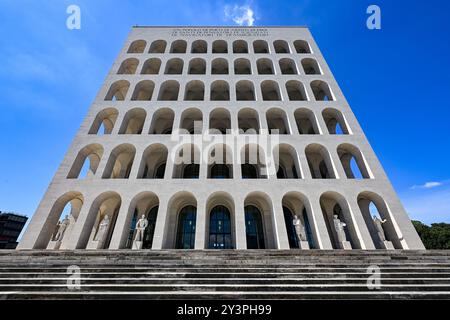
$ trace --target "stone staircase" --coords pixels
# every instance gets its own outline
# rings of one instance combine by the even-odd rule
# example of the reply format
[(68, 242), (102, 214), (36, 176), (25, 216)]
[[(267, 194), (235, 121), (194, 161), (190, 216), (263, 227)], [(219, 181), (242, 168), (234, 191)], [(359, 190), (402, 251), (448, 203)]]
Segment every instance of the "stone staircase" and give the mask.
[[(450, 251), (416, 251), (310, 250), (200, 250), (151, 250), (136, 251), (122, 250), (88, 251), (84, 250), (70, 251), (0, 251), (0, 299), (409, 299), (413, 298), (430, 299), (450, 299)], [(376, 276), (367, 269), (371, 266), (380, 270), (380, 287), (369, 287), (367, 278)], [(69, 266), (79, 266), (81, 273), (80, 280), (77, 284), (78, 276), (67, 272)], [(376, 285), (373, 280), (368, 282)]]

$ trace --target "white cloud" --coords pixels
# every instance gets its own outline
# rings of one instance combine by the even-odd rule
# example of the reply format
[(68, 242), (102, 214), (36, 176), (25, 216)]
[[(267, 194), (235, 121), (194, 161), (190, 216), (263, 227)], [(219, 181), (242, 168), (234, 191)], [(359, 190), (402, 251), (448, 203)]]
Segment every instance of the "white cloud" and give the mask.
[(254, 14), (254, 10), (248, 5), (241, 5), (243, 6), (236, 5), (232, 6), (228, 5), (226, 5), (224, 9), (224, 12), (226, 20), (231, 20), (240, 26), (246, 25), (247, 26), (253, 26), (255, 19)]
[(443, 185), (443, 182), (430, 181), (432, 182), (427, 182), (421, 185), (415, 185), (410, 188), (412, 189), (429, 189), (441, 186)]

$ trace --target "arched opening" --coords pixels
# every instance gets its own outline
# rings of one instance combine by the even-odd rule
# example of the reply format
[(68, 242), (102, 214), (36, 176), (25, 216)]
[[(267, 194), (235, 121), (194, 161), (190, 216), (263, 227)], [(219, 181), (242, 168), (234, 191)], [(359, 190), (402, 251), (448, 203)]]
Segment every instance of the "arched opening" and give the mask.
[(231, 234), (231, 216), (228, 208), (222, 205), (218, 205), (213, 208), (210, 213), (209, 228), (209, 242), (208, 249), (232, 249)]
[(296, 122), (299, 134), (320, 134), (319, 126), (318, 126), (316, 118), (314, 114), (311, 110), (304, 108), (298, 108), (294, 113), (294, 115)]
[(95, 119), (88, 133), (91, 134), (103, 135), (104, 134), (111, 134), (117, 119), (118, 113), (117, 109), (113, 108), (107, 108), (102, 110), (97, 114)]
[(311, 82), (311, 88), (315, 97), (316, 101), (334, 101), (334, 98), (332, 93), (328, 85), (328, 84), (323, 81), (319, 80), (316, 80)]
[(207, 202), (206, 210), (209, 214), (209, 218), (206, 227), (206, 246), (210, 249), (235, 249), (235, 205), (231, 196), (225, 192), (217, 192), (208, 197)]
[(228, 53), (227, 42), (223, 40), (217, 40), (213, 42), (212, 47), (212, 53), (224, 54)]
[(234, 60), (234, 73), (237, 74), (251, 74), (251, 65), (249, 60), (247, 59), (241, 58)]
[(273, 153), (273, 157), (275, 165), (275, 169), (277, 170), (277, 179), (297, 179), (301, 178), (301, 174), (299, 162), (297, 153), (295, 149), (291, 146), (287, 144), (280, 144), (274, 148)]
[(290, 101), (304, 101), (308, 100), (306, 92), (304, 87), (302, 83), (298, 81), (294, 80), (289, 80), (291, 81), (286, 82), (286, 90)]
[(318, 75), (322, 74), (321, 70), (316, 60), (311, 58), (304, 58), (306, 59), (302, 59), (301, 63), (304, 70), (305, 74), (310, 75)]
[(284, 58), (279, 60), (279, 64), (280, 68), (282, 74), (298, 74), (298, 71), (295, 63), (292, 59), (286, 58)]
[(186, 84), (185, 91), (185, 95), (184, 100), (199, 101), (204, 100), (204, 91), (205, 91), (203, 82), (198, 80), (192, 80)]
[(184, 63), (182, 59), (178, 58), (174, 58), (169, 60), (166, 62), (165, 74), (182, 74), (183, 68)]
[(283, 40), (277, 40), (273, 42), (274, 48), (276, 53), (280, 53), (282, 54), (286, 53), (290, 53), (290, 51), (289, 46), (287, 42)]
[(266, 80), (261, 83), (261, 87), (262, 95), (264, 101), (277, 101), (281, 100), (281, 96), (278, 85), (275, 81), (267, 80)]
[(142, 40), (136, 40), (131, 43), (129, 48), (127, 52), (128, 53), (143, 53), (145, 49), (146, 45), (146, 41)]
[(141, 71), (141, 74), (158, 74), (160, 70), (161, 64), (161, 60), (157, 58), (150, 58), (152, 59), (147, 59), (144, 63), (143, 67)]
[(174, 160), (173, 178), (186, 179), (199, 179), (200, 161), (200, 152), (197, 146), (195, 146), (192, 144), (185, 144), (177, 150)]
[(58, 198), (53, 205), (43, 226), (39, 234), (33, 249), (53, 249), (55, 250), (60, 249), (60, 246), (64, 239), (70, 237), (73, 228), (77, 220), (84, 201), (83, 195), (79, 192), (74, 191), (68, 192)]
[(167, 108), (163, 108), (158, 110), (154, 113), (149, 133), (152, 134), (171, 134), (172, 132), (174, 117), (174, 113), (171, 109)]
[(164, 145), (160, 144), (153, 144), (146, 148), (143, 154), (137, 178), (144, 179), (164, 179), (165, 170), (167, 161), (168, 151)]
[(131, 99), (132, 100), (148, 101), (151, 100), (153, 94), (154, 88), (154, 82), (149, 80), (143, 80), (138, 83), (135, 87), (135, 89)]
[(253, 109), (247, 108), (245, 108), (238, 111), (238, 121), (239, 133), (244, 134), (255, 134), (259, 133), (259, 131), (260, 125), (259, 127), (258, 113)]
[(230, 112), (226, 109), (222, 108), (218, 108), (213, 110), (210, 114), (210, 118), (209, 123), (210, 134), (227, 134), (227, 130), (231, 130), (231, 125)]
[(71, 168), (67, 176), (68, 179), (80, 179), (87, 178), (91, 177), (95, 175), (97, 169), (104, 151), (102, 146), (98, 144), (91, 144), (86, 146), (79, 151)]
[(91, 206), (86, 223), (78, 244), (76, 249), (108, 249), (110, 244), (117, 217), (121, 204), (121, 197), (115, 192), (105, 192), (96, 198)]
[(134, 74), (136, 71), (137, 67), (139, 63), (139, 60), (135, 58), (130, 58), (125, 60), (121, 63), (121, 64), (117, 73), (120, 74)]
[(271, 60), (266, 58), (262, 58), (257, 60), (257, 68), (258, 74), (275, 74), (273, 64)]
[(163, 101), (174, 101), (178, 100), (179, 90), (179, 84), (177, 81), (173, 80), (169, 80), (162, 83), (160, 89), (159, 93), (158, 100)]
[(207, 42), (203, 40), (197, 40), (193, 42), (191, 48), (191, 53), (197, 54), (200, 53), (207, 53)]
[(135, 197), (131, 202), (129, 209), (125, 226), (128, 226), (129, 230), (125, 242), (120, 244), (120, 248), (125, 248), (130, 249), (133, 247), (133, 243), (136, 238), (136, 226), (138, 221), (143, 218), (147, 219), (148, 224), (141, 239), (142, 243), (142, 249), (151, 249), (152, 247), (155, 229), (159, 206), (159, 199), (153, 192), (143, 192)]
[(206, 63), (204, 59), (199, 58), (195, 58), (195, 59), (190, 60), (188, 70), (188, 74), (205, 74), (206, 72)]
[(364, 157), (360, 150), (356, 146), (349, 144), (345, 143), (338, 146), (337, 151), (340, 160), (344, 170), (348, 179), (368, 179), (372, 178), (372, 175)]
[(180, 133), (189, 134), (200, 134), (202, 133), (203, 121), (202, 113), (199, 109), (195, 108), (190, 108), (186, 110), (181, 114), (180, 131)]
[(191, 193), (186, 191), (182, 191), (177, 193), (169, 200), (163, 236), (163, 240), (162, 249), (169, 249), (173, 248), (177, 249), (195, 249), (196, 216), (197, 206), (197, 201)]
[(224, 144), (217, 144), (211, 148), (208, 158), (208, 178), (215, 179), (233, 179), (233, 157), (232, 153), (231, 148)]
[(243, 147), (242, 147), (240, 156), (241, 162), (242, 179), (267, 179), (267, 168), (265, 156), (264, 151), (261, 147), (256, 144), (247, 144)]
[(261, 213), (257, 207), (249, 205), (244, 208), (245, 212), (246, 232), (247, 249), (265, 249), (264, 231)]
[(227, 82), (222, 80), (213, 81), (211, 85), (210, 100), (216, 101), (218, 100), (222, 101), (226, 101), (230, 100), (230, 95), (229, 86)]
[(382, 197), (374, 192), (364, 191), (359, 194), (357, 198), (358, 205), (362, 214), (376, 248), (379, 249), (390, 249), (385, 242), (391, 242), (395, 249), (402, 249), (401, 239), (402, 237), (396, 223), (388, 206)]
[(242, 40), (235, 40), (233, 43), (233, 53), (244, 54), (248, 53), (248, 45), (246, 41)]
[(302, 40), (297, 40), (295, 41), (294, 42), (294, 46), (297, 53), (304, 54), (312, 53), (309, 45), (306, 41)]
[(330, 134), (349, 134), (350, 132), (349, 130), (345, 119), (341, 112), (335, 109), (331, 108), (326, 108), (328, 109), (323, 110), (322, 115), (325, 123)]
[(129, 110), (125, 115), (121, 126), (119, 132), (119, 134), (141, 134), (144, 124), (146, 116), (146, 112), (144, 109), (140, 108), (136, 108)]
[(343, 196), (335, 192), (325, 192), (320, 198), (320, 204), (332, 245), (334, 249), (361, 249), (361, 245), (354, 226), (350, 210), (347, 202)]
[(269, 133), (270, 134), (288, 134), (290, 133), (288, 120), (287, 119), (286, 113), (281, 109), (276, 108), (272, 108), (266, 112), (266, 117)]
[(178, 220), (177, 229), (176, 245), (176, 249), (195, 249), (195, 237), (196, 215), (196, 207), (192, 206), (186, 206), (180, 211)]
[(269, 48), (267, 42), (263, 40), (257, 40), (253, 42), (254, 53), (259, 54), (265, 54), (269, 53)]
[(213, 60), (211, 66), (212, 66), (211, 73), (214, 74), (229, 74), (228, 60), (222, 58), (218, 58)]
[[(318, 238), (315, 232), (313, 232), (313, 225), (311, 224), (314, 220), (310, 204), (306, 196), (298, 192), (289, 192), (283, 197), (282, 202), (285, 224), (287, 232), (290, 248), (313, 249), (319, 248), (315, 245), (318, 243)], [(294, 220), (296, 216), (299, 221), (297, 226), (294, 225)], [(309, 246), (303, 247), (303, 246), (302, 242), (307, 242)]]
[(261, 192), (254, 192), (249, 194), (244, 201), (245, 223), (246, 231), (247, 249), (275, 249), (277, 245), (275, 240), (273, 219), (272, 204), (270, 198), (265, 194)]
[(186, 53), (187, 43), (186, 41), (182, 40), (175, 40), (177, 41), (173, 41), (171, 46), (170, 53), (180, 54), (185, 53)]
[(315, 179), (333, 179), (337, 178), (334, 169), (331, 158), (328, 151), (322, 145), (316, 144), (311, 144), (306, 147), (305, 152), (312, 178)]
[(104, 171), (102, 178), (121, 179), (128, 179), (130, 174), (135, 154), (135, 147), (129, 144), (122, 144), (115, 148), (111, 153)]
[(166, 41), (162, 40), (155, 40), (157, 41), (153, 41), (150, 47), (149, 52), (149, 53), (153, 53), (160, 54), (165, 53), (166, 47), (167, 45)]
[(236, 99), (239, 101), (245, 100), (248, 101), (253, 101), (255, 100), (255, 96), (253, 83), (247, 80), (241, 80), (236, 83)]
[(128, 81), (124, 80), (120, 80), (113, 83), (108, 91), (108, 92), (105, 97), (105, 100), (110, 101), (121, 101), (125, 100), (130, 84)]

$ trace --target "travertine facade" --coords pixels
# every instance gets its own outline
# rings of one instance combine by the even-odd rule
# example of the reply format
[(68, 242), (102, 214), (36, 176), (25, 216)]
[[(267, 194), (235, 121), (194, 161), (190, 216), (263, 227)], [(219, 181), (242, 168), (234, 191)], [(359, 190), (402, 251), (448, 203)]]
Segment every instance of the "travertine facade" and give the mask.
[[(18, 249), (109, 249), (132, 248), (137, 220), (143, 216), (149, 221), (141, 244), (143, 249), (180, 248), (231, 248), (402, 249), (423, 249), (423, 245), (308, 29), (301, 27), (246, 28), (241, 27), (134, 27), (131, 32), (43, 198), (20, 244)], [(381, 219), (372, 219), (376, 210)]]

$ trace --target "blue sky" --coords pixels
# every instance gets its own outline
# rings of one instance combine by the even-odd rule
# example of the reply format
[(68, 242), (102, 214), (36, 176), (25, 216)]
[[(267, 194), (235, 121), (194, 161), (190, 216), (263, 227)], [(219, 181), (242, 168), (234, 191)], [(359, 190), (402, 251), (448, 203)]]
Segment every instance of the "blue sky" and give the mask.
[[(0, 210), (17, 212), (31, 216), (36, 208), (123, 43), (132, 25), (305, 25), (309, 27), (336, 78), (407, 210), (411, 217), (426, 222), (450, 222), (450, 124), (450, 99), (446, 96), (450, 91), (450, 23), (448, 19), (450, 1), (368, 1), (358, 0), (232, 1), (168, 0), (160, 1), (64, 0), (0, 0), (0, 56), (2, 60), (0, 71), (1, 147)], [(366, 26), (366, 9), (371, 3), (381, 7), (382, 30), (368, 30)], [(66, 29), (66, 9), (71, 3), (81, 7), (81, 30)]]

